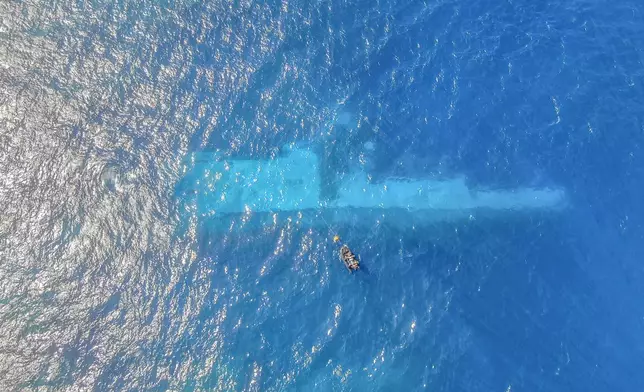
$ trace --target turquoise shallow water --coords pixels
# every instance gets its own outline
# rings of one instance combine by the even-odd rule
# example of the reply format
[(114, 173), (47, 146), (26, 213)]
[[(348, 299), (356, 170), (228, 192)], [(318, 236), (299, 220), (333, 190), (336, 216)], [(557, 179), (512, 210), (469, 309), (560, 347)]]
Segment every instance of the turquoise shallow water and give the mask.
[[(303, 391), (355, 390), (398, 391), (602, 391), (639, 390), (643, 384), (642, 297), (642, 133), (644, 9), (637, 1), (607, 2), (399, 2), (99, 1), (13, 1), (0, 3), (0, 338), (0, 386), (2, 390)], [(441, 180), (461, 177), (469, 189), (493, 191), (526, 187), (559, 189), (566, 193), (565, 208), (444, 215), (400, 208), (382, 216), (377, 209), (303, 210), (208, 215), (209, 209), (186, 208), (196, 201), (213, 202), (202, 192), (211, 184), (218, 198), (223, 187), (206, 172), (196, 175), (190, 157), (218, 155), (223, 160), (277, 162), (285, 145), (297, 145), (319, 157), (319, 193), (314, 200), (330, 203), (348, 189), (356, 169), (369, 173), (366, 183), (382, 185), (393, 179)], [(361, 256), (364, 270), (349, 275), (337, 258), (336, 232)], [(284, 192), (310, 188), (290, 177)], [(277, 164), (271, 178), (286, 179)], [(365, 201), (350, 191), (351, 202)], [(266, 194), (281, 194), (266, 184)]]

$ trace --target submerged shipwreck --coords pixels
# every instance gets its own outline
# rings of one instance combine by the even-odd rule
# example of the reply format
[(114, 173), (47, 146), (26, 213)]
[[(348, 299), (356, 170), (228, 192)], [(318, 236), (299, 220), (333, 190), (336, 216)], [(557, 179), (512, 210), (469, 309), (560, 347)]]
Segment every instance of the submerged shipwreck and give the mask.
[(286, 146), (276, 158), (263, 160), (229, 159), (216, 152), (197, 152), (189, 154), (185, 162), (185, 176), (176, 189), (182, 210), (195, 217), (220, 218), (256, 215), (297, 214), (299, 221), (310, 225), (347, 222), (371, 224), (384, 222), (405, 227), (417, 226), (429, 222), (464, 219), (541, 211), (559, 210), (565, 206), (566, 196), (564, 190), (555, 188), (474, 189), (469, 187), (463, 177), (439, 179), (390, 178), (373, 182), (365, 171), (358, 167), (345, 174), (325, 173), (326, 168), (321, 166), (318, 154), (311, 148)]

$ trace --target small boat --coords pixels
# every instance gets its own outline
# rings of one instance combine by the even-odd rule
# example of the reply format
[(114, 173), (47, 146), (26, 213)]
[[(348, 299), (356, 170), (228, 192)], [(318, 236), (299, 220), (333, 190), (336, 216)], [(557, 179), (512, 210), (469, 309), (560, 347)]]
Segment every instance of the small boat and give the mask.
[(360, 268), (358, 259), (356, 257), (347, 245), (342, 245), (339, 251), (340, 258), (350, 272), (356, 271)]

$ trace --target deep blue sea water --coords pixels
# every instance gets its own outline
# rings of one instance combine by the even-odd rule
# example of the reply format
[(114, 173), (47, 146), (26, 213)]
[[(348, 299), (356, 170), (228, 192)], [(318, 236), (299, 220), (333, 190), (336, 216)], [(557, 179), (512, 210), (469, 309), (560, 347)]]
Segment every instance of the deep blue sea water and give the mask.
[[(644, 206), (644, 4), (634, 0), (606, 1), (499, 0), (465, 1), (253, 1), (9, 0), (0, 4), (0, 389), (58, 391), (634, 391), (644, 389)], [(419, 228), (392, 221), (368, 228), (355, 223), (306, 225), (289, 215), (276, 215), (271, 225), (240, 225), (241, 216), (227, 230), (212, 220), (184, 214), (179, 189), (189, 154), (217, 152), (236, 159), (271, 159), (287, 143), (308, 143), (322, 149), (325, 164), (345, 171), (343, 152), (374, 147), (369, 167), (375, 178), (465, 175), (472, 187), (498, 188), (558, 186), (566, 190), (568, 204), (565, 210), (439, 222)], [(368, 271), (349, 275), (337, 258), (336, 232), (359, 253)], [(340, 127), (337, 118), (345, 116), (351, 124)]]

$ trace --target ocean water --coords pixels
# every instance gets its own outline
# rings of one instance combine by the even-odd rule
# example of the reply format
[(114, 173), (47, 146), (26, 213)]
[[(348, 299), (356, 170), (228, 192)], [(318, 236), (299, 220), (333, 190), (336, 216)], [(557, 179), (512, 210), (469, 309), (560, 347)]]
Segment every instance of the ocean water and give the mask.
[[(644, 389), (644, 268), (642, 264), (644, 165), (644, 5), (637, 1), (484, 0), (480, 1), (251, 1), (11, 0), (0, 2), (0, 389), (10, 391), (635, 391)], [(190, 169), (188, 156), (216, 153), (237, 160), (272, 160), (286, 144), (311, 146), (334, 175), (322, 178), (323, 197), (333, 198), (332, 182), (357, 166), (369, 171), (375, 182), (388, 178), (440, 178), (460, 175), (475, 188), (559, 187), (567, 192), (567, 208), (408, 224), (404, 216), (366, 225), (352, 210), (345, 220), (304, 222), (295, 211), (246, 224), (245, 214), (222, 221), (182, 208), (187, 196), (180, 187)], [(337, 259), (336, 233), (359, 254), (365, 270), (350, 275)]]

